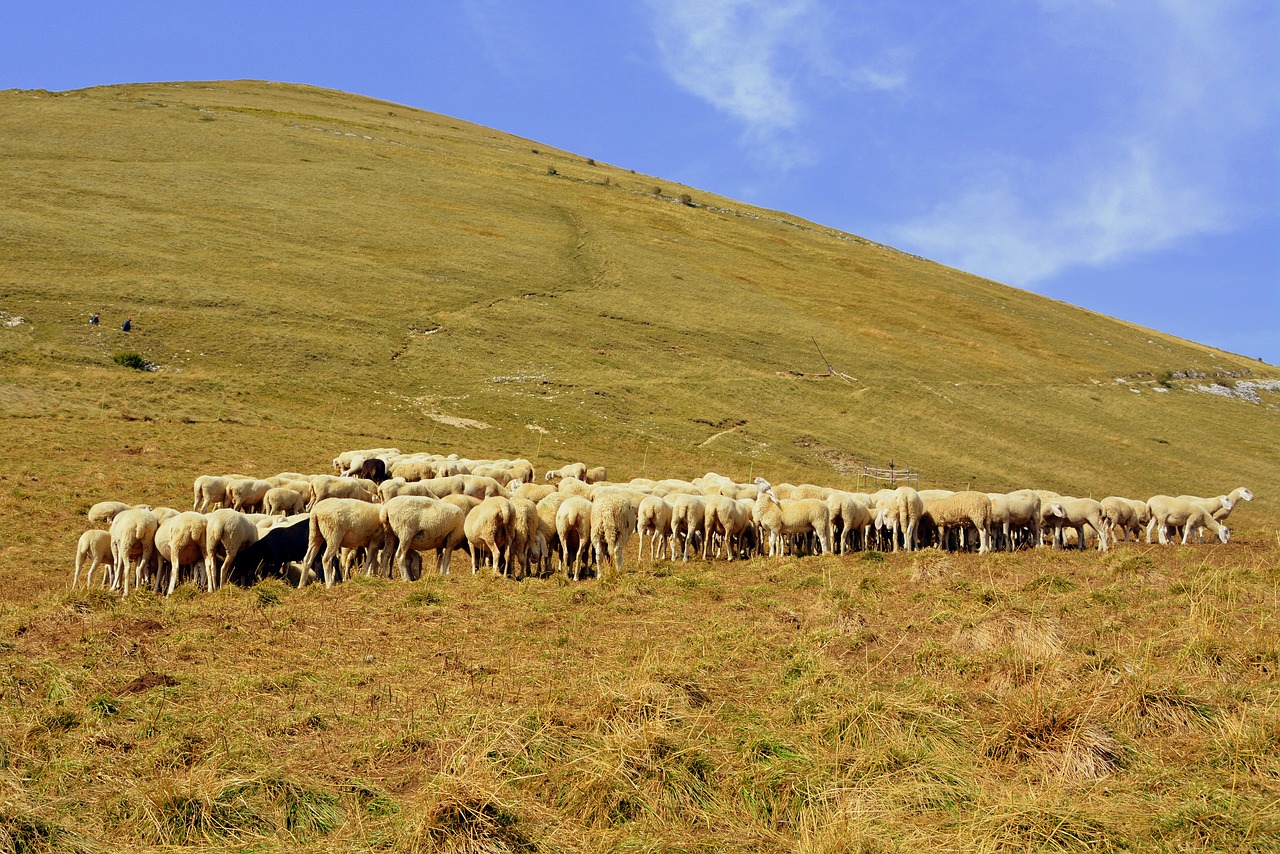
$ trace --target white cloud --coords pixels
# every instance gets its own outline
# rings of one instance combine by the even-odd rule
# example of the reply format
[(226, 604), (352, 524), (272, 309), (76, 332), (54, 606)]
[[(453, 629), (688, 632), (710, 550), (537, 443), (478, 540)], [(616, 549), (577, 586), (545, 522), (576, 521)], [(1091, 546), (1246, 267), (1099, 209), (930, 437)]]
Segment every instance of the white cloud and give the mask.
[(830, 13), (814, 0), (650, 0), (661, 67), (677, 86), (740, 122), (744, 129), (741, 141), (749, 150), (772, 165), (787, 168), (809, 163), (815, 158), (802, 136), (813, 101), (815, 85), (828, 85), (832, 79), (842, 88), (886, 90), (905, 86), (902, 54), (894, 55), (884, 68), (852, 66), (836, 57)]
[(1125, 49), (1133, 64), (1115, 64), (1117, 91), (1131, 83), (1134, 96), (1115, 113), (1098, 112), (1092, 127), (1082, 128), (1058, 150), (1035, 160), (987, 152), (987, 160), (1001, 163), (974, 175), (929, 213), (896, 227), (891, 238), (916, 252), (984, 276), (1019, 285), (1031, 285), (1078, 265), (1102, 266), (1136, 254), (1162, 250), (1192, 236), (1227, 231), (1247, 214), (1235, 192), (1244, 178), (1231, 172), (1237, 147), (1267, 121), (1267, 109), (1257, 106), (1268, 95), (1247, 55), (1250, 38), (1221, 6), (1177, 0), (1155, 0), (1141, 5), (1117, 7), (1099, 3), (1046, 2), (1043, 7), (1054, 16), (1116, 14), (1110, 23), (1130, 32), (1135, 40)]

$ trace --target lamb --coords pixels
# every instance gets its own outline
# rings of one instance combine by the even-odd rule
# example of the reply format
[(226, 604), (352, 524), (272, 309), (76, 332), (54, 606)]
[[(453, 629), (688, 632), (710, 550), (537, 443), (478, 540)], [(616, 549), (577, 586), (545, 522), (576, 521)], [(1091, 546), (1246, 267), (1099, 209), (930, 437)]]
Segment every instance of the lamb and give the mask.
[(160, 523), (150, 509), (135, 507), (118, 513), (111, 522), (110, 530), (112, 559), (117, 581), (122, 587), (123, 596), (129, 596), (130, 580), (134, 579), (135, 586), (141, 586), (145, 568), (151, 562), (154, 549), (154, 537)]
[[(204, 559), (208, 591), (212, 593), (222, 587), (230, 577), (230, 568), (238, 553), (259, 538), (261, 531), (245, 514), (230, 508), (221, 508), (207, 515), (204, 542)], [(222, 563), (218, 566), (218, 556), (222, 555)]]
[(282, 487), (273, 487), (266, 492), (262, 500), (263, 512), (268, 515), (290, 516), (304, 512), (306, 500), (302, 494), (290, 488)]
[(591, 524), (592, 502), (583, 497), (570, 495), (563, 500), (556, 512), (556, 527), (561, 546), (561, 561), (567, 577), (572, 569), (572, 580), (579, 581), (581, 565), (585, 560), (591, 546)]
[[(326, 587), (331, 589), (335, 576), (334, 564), (340, 549), (365, 549), (368, 567), (376, 566), (378, 554), (385, 541), (385, 533), (379, 513), (380, 506), (359, 499), (331, 497), (320, 500), (312, 507), (309, 519), (308, 549), (303, 561), (304, 567), (310, 567), (323, 546), (324, 552), (321, 561)], [(298, 587), (302, 589), (308, 582), (308, 573), (304, 571), (299, 578)], [(343, 581), (347, 577), (344, 570)]]
[(187, 511), (161, 523), (157, 531), (156, 540), (157, 548), (163, 560), (169, 562), (171, 567), (167, 595), (172, 595), (177, 585), (181, 566), (203, 566), (205, 556), (205, 537), (207, 525), (206, 515), (193, 511)]
[(1170, 527), (1183, 529), (1182, 545), (1186, 545), (1191, 532), (1194, 528), (1205, 527), (1214, 533), (1222, 543), (1229, 542), (1230, 533), (1228, 529), (1215, 519), (1210, 511), (1193, 502), (1165, 495), (1156, 495), (1147, 501), (1152, 516), (1147, 528), (1147, 542), (1151, 542), (1152, 533), (1158, 530), (1160, 544), (1166, 545), (1170, 542), (1166, 529)]
[(598, 492), (592, 502), (590, 517), (590, 538), (598, 572), (602, 572), (607, 560), (611, 559), (616, 573), (621, 573), (624, 546), (636, 527), (637, 520), (636, 507), (631, 498), (624, 490), (609, 489)]
[(759, 492), (753, 508), (753, 520), (770, 534), (770, 556), (784, 556), (786, 537), (812, 533), (817, 536), (821, 553), (831, 553), (831, 536), (830, 511), (824, 500), (812, 498), (782, 501), (778, 499), (768, 481), (757, 477), (755, 483)]
[(88, 561), (89, 565), (85, 578), (85, 587), (91, 586), (93, 573), (98, 566), (104, 565), (104, 578), (109, 580), (111, 576), (112, 561), (111, 536), (107, 531), (96, 529), (85, 530), (79, 539), (75, 559), (75, 568), (71, 587), (74, 589), (78, 584), (83, 565)]
[(979, 554), (990, 553), (990, 529), (992, 512), (991, 501), (984, 493), (973, 491), (963, 491), (944, 497), (923, 500), (923, 512), (921, 520), (931, 522), (936, 528), (939, 549), (947, 543), (949, 529), (956, 528), (963, 531), (966, 526), (972, 526), (977, 529), (979, 540)]
[(548, 482), (558, 479), (569, 478), (575, 478), (579, 480), (585, 480), (588, 468), (585, 464), (580, 462), (565, 465), (559, 469), (546, 471), (544, 480)]
[(379, 515), (386, 537), (385, 562), (399, 568), (401, 580), (411, 580), (409, 552), (436, 551), (436, 572), (449, 575), (452, 552), (464, 546), (466, 538), (464, 531), (466, 514), (451, 503), (424, 496), (397, 496), (379, 508)]
[(496, 572), (507, 575), (509, 571), (509, 548), (511, 539), (514, 510), (509, 499), (499, 496), (486, 498), (466, 516), (464, 529), (470, 552), (473, 574), (477, 571), (482, 559), (491, 558)]
[(644, 538), (647, 533), (650, 537), (650, 560), (656, 560), (658, 554), (666, 554), (668, 531), (671, 525), (672, 505), (660, 496), (648, 495), (641, 502), (637, 516), (638, 552), (638, 560), (643, 559), (643, 550)]

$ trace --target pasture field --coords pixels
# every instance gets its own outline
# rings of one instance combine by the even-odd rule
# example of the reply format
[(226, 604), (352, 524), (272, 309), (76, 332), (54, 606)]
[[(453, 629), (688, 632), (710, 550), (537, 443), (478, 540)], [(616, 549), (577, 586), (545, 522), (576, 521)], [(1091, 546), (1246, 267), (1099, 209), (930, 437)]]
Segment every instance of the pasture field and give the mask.
[[(448, 117), (324, 89), (241, 81), (114, 86), (68, 93), (0, 91), (0, 647), (0, 850), (41, 851), (1163, 851), (1280, 849), (1280, 403), (1277, 368), (953, 271), (857, 237)], [(853, 488), (861, 461), (920, 468), (926, 486), (1004, 491), (1029, 485), (1079, 495), (1220, 494), (1245, 484), (1259, 497), (1231, 515), (1232, 542), (1183, 548), (1121, 543), (1109, 553), (871, 554), (686, 564), (634, 560), (604, 581), (501, 581), (455, 560), (453, 575), (409, 584), (372, 579), (298, 591), (273, 582), (206, 595), (186, 586), (170, 599), (66, 589), (86, 509), (104, 498), (185, 508), (196, 474), (324, 471), (337, 451), (383, 445), (480, 457), (528, 457), (542, 470), (576, 460), (608, 466), (615, 479), (720, 474)], [(132, 352), (157, 370), (133, 370), (115, 359)]]

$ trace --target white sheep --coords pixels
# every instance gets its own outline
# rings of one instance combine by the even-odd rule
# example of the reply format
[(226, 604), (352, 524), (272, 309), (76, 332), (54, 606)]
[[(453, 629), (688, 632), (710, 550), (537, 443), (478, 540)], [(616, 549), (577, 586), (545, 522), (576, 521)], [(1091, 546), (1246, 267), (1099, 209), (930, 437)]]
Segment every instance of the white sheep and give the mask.
[(226, 502), (225, 495), (227, 485), (230, 479), (224, 476), (203, 475), (196, 477), (193, 483), (193, 511), (205, 513), (223, 506)]
[(607, 468), (603, 466), (596, 466), (586, 470), (580, 479), (589, 484), (599, 484), (608, 482), (608, 475)]
[(659, 554), (665, 554), (668, 534), (671, 522), (672, 507), (663, 496), (648, 495), (641, 502), (637, 516), (638, 560), (643, 558), (644, 538), (646, 534), (650, 536), (650, 560), (655, 560)]
[(409, 552), (436, 551), (436, 572), (449, 575), (452, 552), (465, 544), (464, 526), (466, 514), (453, 504), (438, 499), (422, 496), (396, 496), (381, 506), (378, 512), (386, 540), (383, 559), (389, 572), (392, 566), (399, 568), (401, 578), (407, 581), (411, 579)]
[(1042, 547), (1043, 531), (1041, 498), (1033, 489), (1024, 489), (1006, 493), (988, 493), (992, 506), (991, 531), (993, 538), (998, 532), (1000, 540), (996, 547), (1002, 547), (1009, 551), (1015, 551), (1022, 540), (1032, 542), (1036, 548)]
[(523, 498), (531, 500), (536, 504), (548, 496), (557, 492), (556, 486), (549, 484), (521, 483), (515, 489), (511, 491), (511, 498)]
[(608, 561), (612, 561), (615, 573), (621, 572), (625, 544), (637, 526), (636, 501), (623, 489), (605, 489), (597, 492), (593, 499), (590, 517), (590, 538), (598, 573), (602, 573)]
[(275, 516), (285, 516), (299, 514), (305, 511), (306, 497), (301, 493), (291, 488), (285, 487), (273, 487), (266, 492), (262, 501), (263, 511), (266, 515)]
[(580, 496), (568, 495), (560, 504), (556, 512), (556, 528), (561, 547), (561, 562), (567, 577), (572, 572), (572, 580), (579, 581), (581, 566), (590, 552), (591, 540), (591, 524), (592, 502)]
[(1183, 528), (1182, 544), (1186, 546), (1191, 531), (1198, 527), (1206, 527), (1216, 535), (1221, 542), (1225, 543), (1229, 541), (1230, 533), (1228, 529), (1214, 518), (1210, 511), (1196, 503), (1179, 498), (1165, 495), (1158, 495), (1150, 498), (1147, 503), (1152, 516), (1147, 528), (1147, 541), (1150, 542), (1153, 531), (1158, 531), (1160, 544), (1165, 545), (1170, 542), (1167, 532), (1168, 528)]
[(781, 556), (785, 554), (787, 538), (813, 533), (818, 538), (821, 554), (832, 552), (830, 510), (823, 499), (807, 498), (783, 501), (778, 498), (768, 481), (757, 477), (755, 483), (759, 491), (753, 507), (753, 520), (770, 534), (770, 556)]
[[(308, 549), (302, 567), (309, 567), (324, 548), (321, 564), (327, 588), (332, 587), (335, 577), (335, 563), (341, 549), (364, 549), (366, 553), (366, 565), (371, 569), (379, 565), (379, 557), (386, 538), (378, 505), (358, 499), (348, 498), (324, 498), (312, 507), (309, 520)], [(309, 573), (303, 571), (298, 582), (299, 589), (307, 584)], [(347, 580), (347, 573), (344, 567), (343, 580)]]
[(123, 511), (130, 509), (134, 506), (120, 501), (102, 501), (94, 504), (87, 513), (88, 521), (92, 524), (105, 524), (109, 526), (116, 516)]
[(746, 532), (752, 527), (753, 522), (750, 502), (741, 501), (723, 494), (705, 496), (703, 558), (707, 557), (708, 549), (714, 547), (714, 557), (720, 558), (722, 547), (728, 560), (732, 561), (742, 553), (742, 541)]
[(514, 510), (509, 499), (501, 496), (492, 496), (483, 500), (466, 516), (464, 529), (470, 552), (473, 574), (477, 571), (480, 564), (491, 559), (495, 571), (505, 576), (509, 574), (509, 548), (511, 540)]
[(1127, 542), (1132, 532), (1135, 540), (1150, 520), (1150, 509), (1146, 502), (1118, 496), (1108, 496), (1100, 501), (1113, 535), (1118, 528), (1121, 540)]
[(75, 559), (75, 568), (71, 587), (74, 589), (78, 584), (82, 569), (87, 560), (89, 566), (85, 576), (85, 587), (91, 586), (93, 573), (98, 566), (104, 566), (103, 577), (108, 583), (112, 576), (112, 561), (111, 536), (109, 532), (99, 529), (88, 529), (79, 538)]
[(509, 500), (513, 510), (511, 533), (510, 557), (512, 574), (519, 578), (531, 574), (533, 559), (533, 552), (536, 546), (539, 533), (539, 519), (536, 502), (523, 498), (513, 498)]
[(548, 482), (558, 479), (569, 478), (574, 478), (580, 480), (585, 480), (588, 468), (583, 462), (566, 464), (559, 469), (546, 471), (544, 480)]
[(670, 550), (670, 560), (675, 561), (677, 545), (680, 544), (682, 561), (687, 562), (690, 543), (695, 536), (701, 533), (705, 526), (705, 514), (706, 508), (704, 496), (677, 492), (672, 492), (664, 496), (672, 508), (670, 531), (668, 542)]
[(1083, 551), (1086, 547), (1085, 526), (1092, 528), (1098, 537), (1098, 550), (1108, 551), (1110, 524), (1100, 501), (1088, 498), (1062, 497), (1059, 501), (1061, 508), (1065, 513), (1064, 517), (1056, 522), (1055, 542), (1065, 547), (1067, 543), (1061, 532), (1066, 528), (1073, 528), (1077, 534), (1078, 548)]
[[(1191, 501), (1201, 506), (1212, 515), (1215, 520), (1221, 522), (1228, 518), (1230, 514), (1239, 501), (1252, 501), (1254, 497), (1252, 492), (1248, 488), (1239, 487), (1226, 495), (1222, 495), (1211, 498), (1200, 498), (1195, 496), (1185, 495), (1177, 496), (1182, 499)], [(1196, 543), (1202, 541), (1203, 526), (1198, 526), (1195, 530)]]
[(990, 553), (991, 500), (984, 493), (973, 491), (964, 491), (929, 500), (922, 495), (923, 507), (922, 521), (929, 521), (936, 527), (938, 545), (941, 549), (947, 545), (949, 532), (953, 527), (962, 533), (969, 526), (976, 528), (979, 539), (979, 554)]
[[(873, 518), (869, 495), (851, 493), (840, 490), (832, 490), (826, 500), (830, 512), (833, 531), (833, 540), (837, 553), (844, 553), (854, 547), (856, 539), (865, 549)], [(838, 537), (834, 534), (838, 525), (840, 533)]]
[(546, 566), (544, 571), (550, 571), (552, 558), (557, 558), (561, 556), (560, 542), (556, 522), (557, 512), (561, 504), (571, 496), (557, 492), (553, 492), (537, 502), (537, 509), (539, 517), (539, 530), (547, 539)]
[(117, 581), (122, 588), (123, 595), (129, 596), (131, 578), (136, 588), (142, 585), (145, 568), (151, 564), (154, 548), (154, 539), (159, 523), (150, 509), (135, 507), (116, 514), (110, 528), (112, 559)]
[(162, 522), (157, 530), (156, 545), (162, 559), (161, 572), (166, 561), (171, 565), (166, 595), (172, 595), (177, 585), (181, 566), (204, 567), (206, 526), (208, 517), (199, 512), (187, 511)]
[(272, 487), (269, 481), (253, 478), (244, 478), (230, 481), (226, 485), (224, 505), (241, 512), (254, 512), (261, 509), (263, 500), (266, 494)]
[(371, 480), (353, 477), (331, 478), (326, 477), (312, 483), (312, 510), (321, 501), (331, 498), (353, 499), (371, 503), (376, 502), (380, 497), (378, 485)]
[[(231, 508), (221, 508), (207, 514), (204, 541), (204, 561), (208, 592), (212, 593), (222, 587), (229, 580), (230, 570), (237, 554), (244, 548), (257, 541), (261, 531), (253, 521), (244, 514)], [(220, 566), (217, 558), (221, 556), (222, 560)], [(310, 566), (309, 560), (304, 566)]]

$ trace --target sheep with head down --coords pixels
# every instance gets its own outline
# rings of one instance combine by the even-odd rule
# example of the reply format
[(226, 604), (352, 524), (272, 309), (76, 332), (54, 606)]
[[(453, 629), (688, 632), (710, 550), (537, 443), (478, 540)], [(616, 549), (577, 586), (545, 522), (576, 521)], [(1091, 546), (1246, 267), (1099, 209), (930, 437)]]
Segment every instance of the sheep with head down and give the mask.
[(567, 576), (572, 572), (571, 578), (575, 581), (579, 580), (582, 565), (589, 555), (591, 544), (591, 523), (592, 501), (580, 496), (568, 495), (560, 503), (556, 512), (556, 527), (561, 550), (562, 565)]
[(435, 564), (438, 574), (450, 574), (452, 551), (465, 547), (465, 513), (452, 503), (426, 496), (396, 496), (380, 507), (379, 514), (386, 538), (383, 561), (389, 571), (393, 566), (398, 569), (402, 580), (412, 580), (414, 564), (420, 565), (420, 559), (413, 561), (410, 553), (433, 551), (437, 554)]
[(203, 567), (207, 518), (204, 514), (193, 511), (186, 511), (161, 523), (156, 533), (156, 546), (162, 560), (160, 568), (162, 573), (166, 562), (170, 565), (167, 595), (172, 595), (178, 583), (181, 567)]
[(1212, 513), (1203, 506), (1194, 502), (1179, 498), (1165, 495), (1151, 496), (1147, 503), (1150, 509), (1151, 517), (1147, 527), (1147, 541), (1150, 542), (1153, 532), (1158, 531), (1160, 544), (1167, 545), (1170, 541), (1167, 530), (1179, 528), (1183, 529), (1182, 544), (1186, 545), (1193, 530), (1201, 527), (1208, 528), (1223, 544), (1230, 540), (1230, 531), (1215, 518)]
[(110, 582), (112, 575), (112, 563), (111, 536), (109, 532), (99, 529), (85, 530), (79, 539), (76, 552), (73, 578), (71, 586), (73, 589), (78, 585), (81, 573), (86, 562), (89, 564), (85, 577), (85, 587), (91, 586), (93, 573), (99, 566), (103, 566), (105, 582)]
[[(333, 497), (320, 500), (311, 508), (308, 533), (308, 548), (303, 560), (303, 567), (310, 567), (319, 556), (326, 587), (331, 588), (335, 580), (337, 562), (342, 549), (365, 550), (367, 566), (377, 566), (386, 538), (385, 531), (379, 512), (380, 505), (358, 499)], [(305, 587), (309, 580), (309, 573), (303, 571), (298, 580), (298, 588)], [(343, 580), (346, 581), (346, 569), (342, 568)]]
[(953, 528), (962, 533), (969, 527), (976, 528), (979, 540), (979, 554), (990, 553), (990, 531), (992, 512), (991, 501), (986, 494), (974, 491), (963, 491), (941, 497), (923, 500), (922, 521), (936, 528), (938, 547), (943, 548), (949, 546), (949, 533)]
[(229, 580), (231, 567), (240, 551), (257, 540), (261, 532), (257, 525), (245, 514), (230, 508), (221, 508), (206, 515), (204, 559), (208, 591), (212, 593), (222, 587)]
[(607, 563), (612, 562), (615, 573), (620, 573), (623, 560), (623, 551), (627, 541), (636, 528), (638, 496), (623, 489), (605, 489), (597, 492), (593, 498), (590, 516), (590, 538), (598, 573), (602, 572)]
[(154, 549), (154, 541), (159, 522), (150, 509), (135, 507), (116, 514), (111, 523), (110, 532), (113, 563), (123, 595), (129, 596), (131, 579), (135, 587), (141, 586), (147, 566), (151, 565)]
[(495, 571), (505, 576), (509, 573), (509, 548), (511, 544), (514, 509), (509, 499), (498, 495), (483, 499), (466, 517), (464, 530), (469, 547), (474, 575), (481, 563), (491, 560)]

